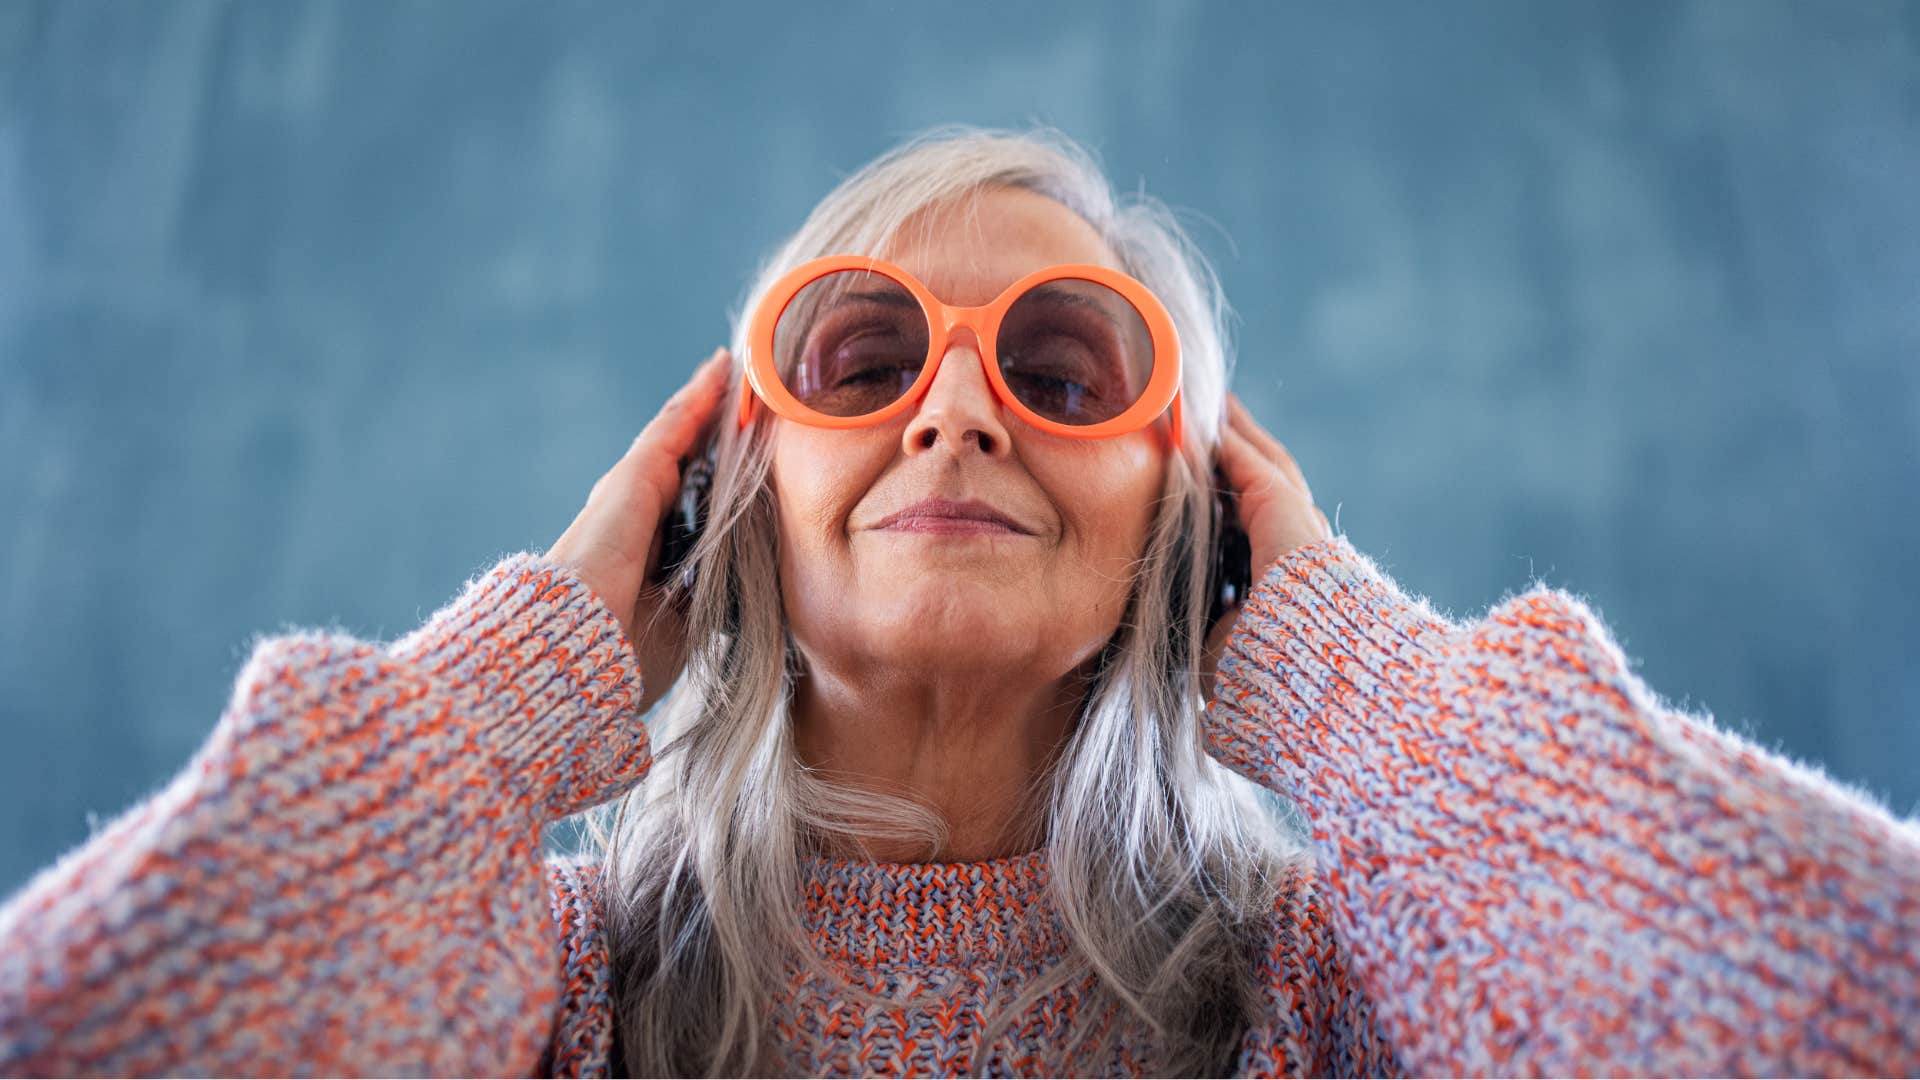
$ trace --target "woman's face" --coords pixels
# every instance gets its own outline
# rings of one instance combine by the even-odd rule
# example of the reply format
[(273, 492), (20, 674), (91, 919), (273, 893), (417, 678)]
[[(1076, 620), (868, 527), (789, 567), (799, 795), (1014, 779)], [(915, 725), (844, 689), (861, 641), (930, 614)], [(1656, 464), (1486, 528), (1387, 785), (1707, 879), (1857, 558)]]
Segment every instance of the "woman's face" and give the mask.
[[(1130, 435), (1096, 440), (1054, 436), (1030, 427), (999, 404), (987, 380), (976, 339), (960, 331), (922, 402), (885, 424), (852, 430), (822, 429), (782, 420), (774, 431), (772, 471), (779, 509), (782, 597), (791, 633), (810, 666), (858, 680), (970, 671), (1057, 679), (1095, 655), (1117, 629), (1127, 601), (1134, 562), (1142, 555), (1166, 463), (1166, 418)], [(908, 222), (882, 257), (905, 268), (948, 305), (983, 305), (1029, 272), (1063, 262), (1095, 263), (1118, 269), (1118, 260), (1092, 227), (1064, 205), (1022, 189), (998, 188), (982, 193), (971, 214), (937, 206)], [(1019, 523), (1024, 532), (941, 533), (874, 526), (895, 512), (929, 497), (983, 501)]]

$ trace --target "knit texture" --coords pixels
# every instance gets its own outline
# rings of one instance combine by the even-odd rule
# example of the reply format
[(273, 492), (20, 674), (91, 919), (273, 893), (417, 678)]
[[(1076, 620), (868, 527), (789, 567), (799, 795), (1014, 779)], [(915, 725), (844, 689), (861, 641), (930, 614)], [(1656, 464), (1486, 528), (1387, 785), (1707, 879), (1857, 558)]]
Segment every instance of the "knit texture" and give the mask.
[[(1637, 678), (1599, 618), (1575, 597), (1537, 585), (1470, 623), (1452, 624), (1338, 536), (1295, 549), (1267, 568), (1247, 599), (1222, 661), (1206, 726), (1209, 748), (1227, 767), (1298, 802), (1312, 823), (1312, 856), (1285, 880), (1256, 962), (1267, 1005), (1244, 1033), (1237, 1068), (1244, 1075), (1911, 1075), (1920, 1068), (1920, 830), (1862, 792), (1664, 704)], [(651, 766), (633, 651), (612, 614), (572, 571), (525, 553), (505, 558), (413, 633), (386, 647), (335, 634), (301, 633), (258, 641), (210, 738), (171, 782), (40, 873), (0, 909), (0, 1074), (605, 1075), (613, 1030), (598, 870), (540, 852), (542, 825), (626, 792)], [(935, 1008), (867, 1008), (797, 976), (769, 1020), (796, 1073), (1030, 1075), (1055, 1069), (1052, 1050), (1099, 1019), (1076, 1010), (1090, 984), (1070, 985), (1034, 1006), (992, 1047), (973, 1045), (980, 1015), (1070, 948), (1050, 901), (1044, 852), (964, 864), (807, 862), (800, 903), (810, 940), (839, 971), (884, 994), (933, 988)], [(1137, 1074), (1152, 1044), (1130, 1032), (1109, 1061), (1073, 1063), (1075, 1073)]]

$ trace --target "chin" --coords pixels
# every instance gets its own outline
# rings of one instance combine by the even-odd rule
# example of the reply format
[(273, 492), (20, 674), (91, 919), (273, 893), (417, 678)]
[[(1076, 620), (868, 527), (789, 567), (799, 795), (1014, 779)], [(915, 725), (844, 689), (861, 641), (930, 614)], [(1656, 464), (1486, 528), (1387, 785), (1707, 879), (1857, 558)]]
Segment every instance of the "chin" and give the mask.
[(941, 611), (965, 622), (977, 618), (998, 623), (1011, 612), (1032, 606), (1041, 594), (1030, 575), (1019, 573), (1015, 567), (982, 562), (957, 566), (940, 563), (897, 566), (863, 579), (857, 592), (874, 606), (868, 610), (900, 608), (923, 620)]
[(853, 608), (864, 622), (877, 626), (896, 641), (937, 641), (946, 646), (961, 644), (976, 648), (981, 638), (1013, 635), (1016, 625), (1025, 626), (1028, 622), (1013, 605), (1020, 601), (1031, 602), (1031, 594), (1005, 593), (1002, 586), (989, 582), (974, 590), (946, 575), (924, 575), (914, 581), (899, 581), (896, 585), (876, 584), (863, 587)]

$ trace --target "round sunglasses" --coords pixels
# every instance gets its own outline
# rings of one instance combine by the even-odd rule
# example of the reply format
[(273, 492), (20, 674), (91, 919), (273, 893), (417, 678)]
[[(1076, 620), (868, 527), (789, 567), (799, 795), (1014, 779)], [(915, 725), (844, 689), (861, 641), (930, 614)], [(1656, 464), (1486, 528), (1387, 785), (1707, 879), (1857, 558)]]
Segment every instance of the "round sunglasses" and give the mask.
[(837, 255), (811, 260), (779, 278), (758, 301), (751, 318), (738, 421), (743, 429), (751, 420), (756, 398), (781, 417), (819, 427), (845, 429), (885, 423), (923, 398), (959, 330), (972, 331), (986, 375), (998, 400), (1027, 423), (1051, 434), (1085, 438), (1113, 437), (1137, 431), (1169, 412), (1171, 446), (1181, 441), (1180, 350), (1173, 320), (1149, 288), (1126, 274), (1093, 264), (1060, 264), (1027, 274), (983, 307), (945, 305), (917, 278), (894, 264), (862, 256)]

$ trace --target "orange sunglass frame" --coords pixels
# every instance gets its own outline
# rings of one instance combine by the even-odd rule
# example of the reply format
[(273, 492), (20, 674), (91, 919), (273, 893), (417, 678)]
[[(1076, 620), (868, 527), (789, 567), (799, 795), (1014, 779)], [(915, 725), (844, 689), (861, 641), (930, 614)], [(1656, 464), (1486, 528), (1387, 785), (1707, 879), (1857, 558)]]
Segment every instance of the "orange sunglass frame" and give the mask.
[[(1170, 410), (1170, 444), (1177, 449), (1182, 439), (1180, 387), (1182, 364), (1176, 327), (1164, 307), (1145, 285), (1124, 273), (1093, 264), (1060, 264), (1032, 272), (1009, 286), (992, 302), (975, 308), (943, 304), (918, 278), (892, 263), (862, 256), (839, 255), (811, 260), (782, 276), (764, 293), (751, 318), (738, 415), (740, 429), (750, 424), (755, 397), (785, 419), (823, 428), (848, 429), (884, 423), (915, 405), (926, 393), (949, 349), (955, 330), (973, 330), (986, 376), (998, 400), (1028, 424), (1047, 433), (1076, 438), (1112, 437), (1137, 432)], [(1004, 315), (1025, 292), (1042, 283), (1060, 279), (1085, 280), (1111, 289), (1132, 305), (1147, 327), (1153, 348), (1153, 369), (1140, 398), (1118, 415), (1091, 425), (1067, 425), (1042, 416), (1022, 404), (1005, 382), (997, 361), (997, 336)], [(853, 269), (881, 274), (906, 289), (918, 302), (929, 322), (929, 352), (914, 383), (896, 400), (873, 412), (851, 417), (828, 415), (805, 405), (782, 384), (775, 365), (774, 334), (779, 318), (803, 288), (826, 275)]]

